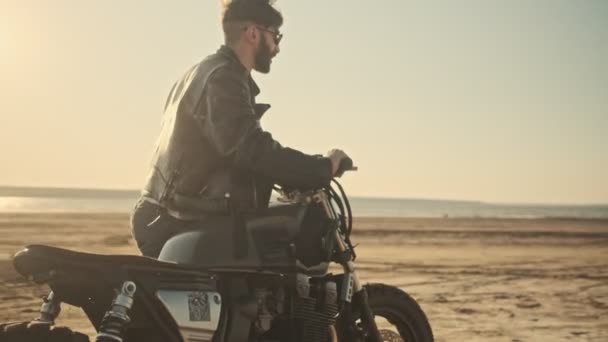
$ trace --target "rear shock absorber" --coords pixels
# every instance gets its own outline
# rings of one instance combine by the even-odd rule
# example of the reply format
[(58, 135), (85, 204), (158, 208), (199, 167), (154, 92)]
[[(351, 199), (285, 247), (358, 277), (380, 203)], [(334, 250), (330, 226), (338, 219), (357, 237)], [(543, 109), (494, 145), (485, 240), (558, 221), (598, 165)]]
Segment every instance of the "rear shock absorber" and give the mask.
[(99, 331), (96, 337), (96, 342), (123, 342), (123, 332), (124, 334), (127, 325), (130, 321), (128, 314), (128, 310), (130, 310), (133, 304), (133, 299), (136, 289), (135, 283), (131, 281), (125, 281), (122, 285), (121, 291), (113, 301), (111, 309), (105, 313), (100, 325)]
[(30, 323), (31, 324), (46, 324), (50, 326), (55, 324), (55, 320), (58, 316), (61, 310), (60, 306), (61, 302), (52, 290), (48, 296), (44, 296), (42, 306), (40, 310), (40, 317)]

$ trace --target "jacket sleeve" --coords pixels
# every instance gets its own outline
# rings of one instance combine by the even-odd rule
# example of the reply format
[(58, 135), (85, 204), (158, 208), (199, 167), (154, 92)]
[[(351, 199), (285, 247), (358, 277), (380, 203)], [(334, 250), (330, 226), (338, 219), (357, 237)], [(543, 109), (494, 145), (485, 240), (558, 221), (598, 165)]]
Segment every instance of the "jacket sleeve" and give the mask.
[(207, 84), (205, 97), (206, 103), (201, 109), (205, 113), (200, 113), (204, 118), (202, 126), (204, 136), (212, 143), (219, 154), (230, 159), (235, 166), (261, 174), (271, 178), (274, 182), (290, 186), (307, 188), (327, 185), (332, 179), (332, 169), (331, 162), (328, 158), (308, 155), (296, 150), (283, 146), (273, 139), (272, 135), (261, 128), (250, 100), (250, 93), (248, 82), (242, 79), (240, 75), (226, 68), (220, 68), (211, 75)]

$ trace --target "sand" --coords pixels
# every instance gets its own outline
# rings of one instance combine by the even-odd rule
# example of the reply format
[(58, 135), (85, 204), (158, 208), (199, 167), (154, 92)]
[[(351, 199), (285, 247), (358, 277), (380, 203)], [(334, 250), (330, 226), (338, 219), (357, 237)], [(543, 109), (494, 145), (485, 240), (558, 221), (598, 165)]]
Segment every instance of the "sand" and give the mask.
[[(355, 220), (353, 240), (357, 245), (359, 273), (364, 282), (381, 282), (398, 286), (417, 299), (429, 318), (437, 341), (608, 341), (608, 220), (443, 218), (439, 219), (392, 219), (362, 218)], [(49, 291), (45, 286), (37, 286), (20, 277), (12, 268), (11, 256), (26, 244), (39, 243), (102, 254), (138, 254), (129, 234), (128, 216), (124, 214), (0, 214), (0, 321), (15, 321), (35, 318), (40, 307), (40, 297)], [(94, 336), (94, 330), (79, 309), (63, 305), (59, 323), (71, 326)]]

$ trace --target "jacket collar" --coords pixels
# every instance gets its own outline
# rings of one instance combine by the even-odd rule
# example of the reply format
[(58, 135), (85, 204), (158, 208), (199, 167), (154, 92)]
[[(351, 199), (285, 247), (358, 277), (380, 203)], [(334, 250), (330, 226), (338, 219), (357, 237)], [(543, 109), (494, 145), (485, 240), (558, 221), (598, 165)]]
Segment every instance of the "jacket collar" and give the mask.
[[(238, 69), (242, 71), (243, 73), (247, 73), (247, 70), (241, 63), (233, 49), (225, 45), (223, 45), (218, 49), (217, 53), (222, 55), (226, 57), (230, 60), (237, 65)], [(248, 79), (250, 90), (253, 96), (256, 96), (260, 93), (260, 89), (257, 84), (252, 77), (250, 72), (248, 74)]]

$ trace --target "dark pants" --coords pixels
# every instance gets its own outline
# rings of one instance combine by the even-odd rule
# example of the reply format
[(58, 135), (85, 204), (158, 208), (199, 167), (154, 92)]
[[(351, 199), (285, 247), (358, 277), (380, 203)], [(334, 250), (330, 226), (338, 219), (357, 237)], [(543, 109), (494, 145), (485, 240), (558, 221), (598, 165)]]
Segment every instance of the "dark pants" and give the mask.
[(137, 245), (143, 255), (149, 257), (158, 258), (162, 248), (167, 240), (171, 237), (179, 233), (200, 227), (200, 221), (189, 221), (177, 219), (171, 216), (154, 204), (140, 199), (136, 204), (133, 212), (131, 216), (131, 228), (133, 237), (137, 243)]

